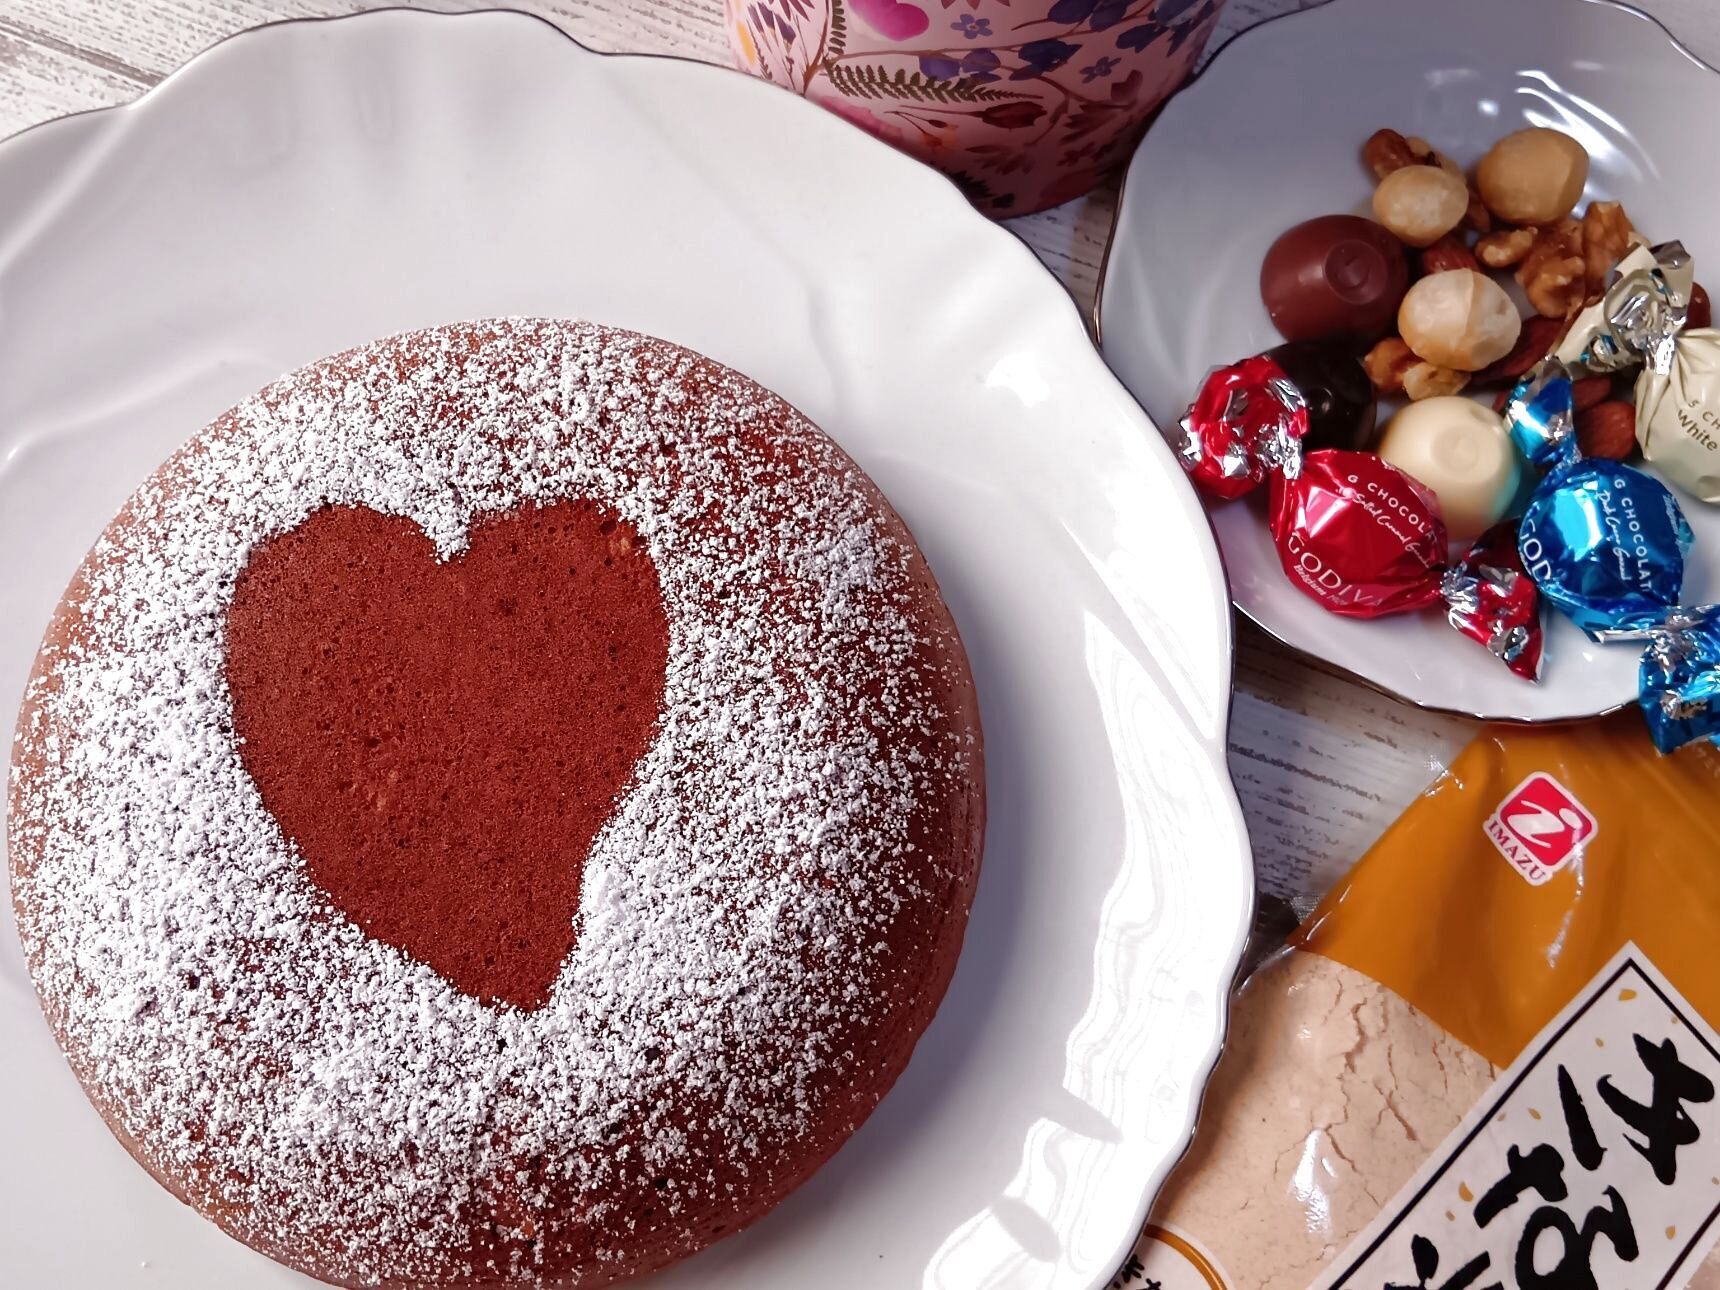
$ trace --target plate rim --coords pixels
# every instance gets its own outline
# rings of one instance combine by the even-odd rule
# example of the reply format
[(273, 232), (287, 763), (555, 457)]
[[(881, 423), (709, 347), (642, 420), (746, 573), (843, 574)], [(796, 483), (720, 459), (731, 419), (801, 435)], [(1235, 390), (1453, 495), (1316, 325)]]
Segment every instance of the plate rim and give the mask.
[[(1413, 697), (1389, 685), (1319, 655), (1287, 638), (1233, 596), (1231, 607), (1254, 628), (1301, 661), (1335, 673), (1375, 693), (1427, 713), (1517, 728), (1551, 728), (1602, 719), (1635, 706), (1635, 699), (1627, 698), (1587, 713), (1550, 717), (1529, 717), (1480, 712)], [(1103, 355), (1103, 308), (1130, 178), (1137, 155), (1168, 113), (1158, 113), (1118, 172), (1117, 190), (1097, 273), (1094, 298), (1085, 319), (1096, 348)], [(1288, 10), (1233, 33), (1209, 53), (1202, 67), (1176, 90), (1166, 105), (1167, 109), (1205, 78), (1219, 58), (1245, 39), (1280, 23), (1339, 8), (1360, 7), (1367, 0), (1322, 0), (1305, 8)], [(1626, 0), (1566, 0), (1619, 11), (1649, 23), (1662, 34), (1675, 51), (1702, 69), (1720, 76), (1720, 68), (1700, 56), (1655, 15)], [(1210, 509), (1203, 504), (1229, 587), (1229, 576), (1222, 544), (1218, 543)]]
[[(1206, 745), (1206, 770), (1227, 804), (1238, 844), (1234, 857), (1243, 898), (1235, 914), (1231, 940), (1219, 963), (1225, 970), (1214, 982), (1214, 1041), (1189, 1071), (1182, 1123), (1162, 1161), (1156, 1187), (1142, 1178), (1132, 1226), (1119, 1235), (1114, 1255), (1090, 1290), (1103, 1290), (1136, 1246), (1165, 1181), (1192, 1146), (1214, 1070), (1229, 1042), (1234, 988), (1240, 978), (1258, 899), (1250, 832), (1228, 759), (1229, 733), (1234, 715), (1237, 660), (1236, 622), (1221, 548), (1200, 499), (1180, 470), (1166, 472), (1208, 521), (1205, 541), (1215, 578), (1215, 611), (1222, 626), (1225, 658), (1212, 683), (1220, 690), (1213, 708), (1217, 726)], [(527, 20), (583, 55), (618, 64), (677, 64), (753, 86), (752, 93), (778, 93), (801, 106), (783, 109), (830, 115), (804, 97), (720, 63), (675, 53), (596, 49), (580, 40), (547, 15), (497, 4), (468, 10), (433, 10), (395, 3), (351, 12), (270, 19), (221, 36), (196, 51), (127, 102), (75, 110), (33, 123), (0, 138), (0, 166), (26, 141), (34, 144), (65, 132), (63, 147), (71, 158), (98, 139), (103, 126), (150, 107), (158, 95), (197, 65), (223, 54), (231, 46), (286, 29), (309, 29), (335, 25), (374, 26), (385, 20), (444, 24), (449, 19)], [(1133, 409), (1139, 431), (1159, 440), (1157, 424), (1107, 363), (1073, 290), (1047, 267), (1021, 235), (975, 210), (950, 177), (910, 158), (858, 128), (850, 127), (850, 140), (886, 155), (921, 182), (931, 178), (983, 236), (996, 236), (1023, 265), (1057, 287), (1068, 317), (1091, 353), (1091, 379), (1111, 383), (1122, 409)], [(1114, 217), (1101, 268), (1108, 263)]]

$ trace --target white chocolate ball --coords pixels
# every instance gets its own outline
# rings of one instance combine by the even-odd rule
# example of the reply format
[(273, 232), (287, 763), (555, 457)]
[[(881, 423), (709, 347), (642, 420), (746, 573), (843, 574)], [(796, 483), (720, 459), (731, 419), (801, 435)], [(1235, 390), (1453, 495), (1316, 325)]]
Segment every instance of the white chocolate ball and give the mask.
[(1510, 223), (1526, 225), (1552, 224), (1571, 213), (1582, 196), (1591, 162), (1585, 149), (1576, 139), (1553, 129), (1538, 127), (1517, 131), (1499, 140), (1479, 163), (1476, 173), (1477, 188), (1488, 211)]
[(1398, 309), (1399, 333), (1417, 356), (1437, 367), (1473, 373), (1508, 355), (1519, 338), (1522, 320), (1508, 294), (1491, 278), (1472, 269), (1454, 269), (1426, 275), (1410, 287)]
[(1372, 204), (1376, 219), (1402, 241), (1414, 247), (1425, 248), (1458, 226), (1468, 210), (1469, 194), (1465, 180), (1435, 165), (1409, 165), (1389, 174), (1376, 188)]
[(1503, 516), (1518, 491), (1520, 476), (1518, 457), (1499, 415), (1481, 403), (1459, 396), (1437, 396), (1407, 405), (1388, 422), (1378, 447), (1378, 455), (1434, 492), (1450, 538), (1461, 541), (1475, 538)]

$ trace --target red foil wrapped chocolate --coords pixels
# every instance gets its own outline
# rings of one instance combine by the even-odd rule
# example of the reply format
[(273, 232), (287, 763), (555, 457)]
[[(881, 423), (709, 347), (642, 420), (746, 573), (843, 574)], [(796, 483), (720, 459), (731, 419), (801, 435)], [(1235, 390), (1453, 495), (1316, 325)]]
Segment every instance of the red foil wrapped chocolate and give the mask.
[(1212, 370), (1179, 425), (1181, 436), (1173, 445), (1186, 472), (1200, 488), (1227, 500), (1245, 495), (1294, 458), (1309, 427), (1309, 403), (1274, 359), (1261, 355)]
[(1446, 530), (1432, 495), (1409, 476), (1373, 454), (1328, 448), (1305, 455), (1299, 469), (1275, 477), (1271, 510), (1271, 530), (1283, 568), (1294, 583), (1329, 611), (1345, 616), (1366, 618), (1427, 607), (1441, 600), (1441, 580), (1448, 563)]
[(1480, 537), (1461, 561), (1445, 573), (1440, 591), (1448, 606), (1448, 620), (1455, 629), (1489, 649), (1513, 672), (1531, 681), (1538, 680), (1543, 656), (1543, 636), (1538, 588), (1522, 564), (1518, 546), (1518, 522), (1510, 519), (1494, 526)]

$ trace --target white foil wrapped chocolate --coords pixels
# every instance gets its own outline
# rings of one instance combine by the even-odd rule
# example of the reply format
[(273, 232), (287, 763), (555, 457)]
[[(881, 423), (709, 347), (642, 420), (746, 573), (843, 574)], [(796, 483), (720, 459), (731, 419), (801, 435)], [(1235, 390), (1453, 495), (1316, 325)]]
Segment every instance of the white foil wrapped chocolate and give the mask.
[(1636, 434), (1645, 458), (1659, 474), (1707, 503), (1720, 503), (1720, 330), (1704, 329), (1679, 334), (1663, 371), (1650, 362), (1636, 386)]
[(1576, 376), (1614, 372), (1642, 363), (1666, 365), (1670, 360), (1671, 341), (1684, 325), (1694, 278), (1693, 262), (1680, 242), (1666, 242), (1651, 248), (1639, 243), (1615, 266), (1603, 299), (1580, 312), (1553, 354)]

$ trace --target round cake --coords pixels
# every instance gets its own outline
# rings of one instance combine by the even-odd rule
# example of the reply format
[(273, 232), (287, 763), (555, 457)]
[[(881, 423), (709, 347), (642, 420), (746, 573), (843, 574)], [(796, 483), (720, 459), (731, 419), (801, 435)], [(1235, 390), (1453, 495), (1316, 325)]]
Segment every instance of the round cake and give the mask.
[(12, 892), (23, 945), (49, 1023), (90, 1098), (128, 1150), (163, 1184), (244, 1243), (324, 1281), (348, 1286), (601, 1286), (666, 1265), (759, 1218), (832, 1155), (885, 1095), (932, 1016), (953, 972), (977, 876), (983, 827), (982, 746), (972, 681), (956, 630), (914, 539), (861, 469), (787, 403), (727, 368), (662, 341), (584, 323), (505, 319), (435, 328), (366, 345), (290, 374), (223, 416), (168, 461), (131, 499), (84, 561), (49, 628), (20, 714), (8, 806)]

